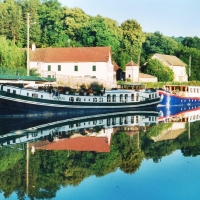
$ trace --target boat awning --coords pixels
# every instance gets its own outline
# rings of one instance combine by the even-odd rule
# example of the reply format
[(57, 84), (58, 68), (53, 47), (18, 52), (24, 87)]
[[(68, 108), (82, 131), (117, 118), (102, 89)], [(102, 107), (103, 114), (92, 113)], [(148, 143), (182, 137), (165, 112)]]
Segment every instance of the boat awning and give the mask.
[(0, 82), (3, 83), (13, 81), (19, 81), (19, 80), (23, 81), (27, 81), (42, 82), (55, 82), (56, 80), (56, 78), (41, 77), (35, 76), (22, 76), (6, 75), (0, 75)]

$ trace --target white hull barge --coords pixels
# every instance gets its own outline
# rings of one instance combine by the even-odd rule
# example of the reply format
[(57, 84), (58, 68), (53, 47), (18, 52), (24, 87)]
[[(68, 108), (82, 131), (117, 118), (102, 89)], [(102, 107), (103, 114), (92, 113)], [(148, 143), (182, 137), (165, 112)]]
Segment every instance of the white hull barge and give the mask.
[(142, 89), (136, 90), (122, 89), (104, 90), (101, 95), (89, 94), (72, 94), (74, 95), (64, 93), (57, 91), (53, 93), (49, 93), (43, 90), (31, 89), (9, 85), (0, 85), (0, 103), (1, 115), (59, 115), (78, 116), (82, 116), (92, 114), (98, 114), (103, 113), (120, 111), (139, 110), (151, 110), (154, 108), (156, 108), (160, 101), (159, 95), (157, 91), (153, 89)]

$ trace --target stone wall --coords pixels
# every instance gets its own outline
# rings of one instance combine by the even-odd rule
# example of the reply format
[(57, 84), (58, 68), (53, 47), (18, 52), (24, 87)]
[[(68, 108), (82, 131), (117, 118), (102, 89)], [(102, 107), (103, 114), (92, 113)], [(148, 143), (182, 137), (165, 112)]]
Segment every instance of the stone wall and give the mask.
[(71, 76), (61, 75), (57, 75), (57, 84), (60, 85), (64, 86), (68, 86), (75, 89), (79, 89), (82, 84), (85, 84), (87, 87), (91, 85), (92, 84), (96, 84), (101, 85), (107, 89), (115, 88), (117, 87), (116, 83), (113, 83), (106, 81), (94, 78), (80, 77)]

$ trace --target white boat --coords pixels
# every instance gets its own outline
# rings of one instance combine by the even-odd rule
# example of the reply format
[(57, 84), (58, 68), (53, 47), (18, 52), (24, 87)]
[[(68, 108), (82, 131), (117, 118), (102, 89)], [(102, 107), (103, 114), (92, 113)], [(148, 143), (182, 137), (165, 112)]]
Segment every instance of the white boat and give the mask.
[(71, 116), (82, 116), (90, 114), (94, 114), (111, 112), (133, 110), (140, 110), (156, 108), (160, 100), (159, 94), (156, 90), (152, 89), (143, 89), (139, 87), (142, 85), (134, 85), (132, 84), (126, 85), (126, 90), (124, 84), (122, 89), (103, 90), (98, 93), (93, 92), (93, 93), (77, 93), (72, 94), (64, 92), (58, 89), (53, 92), (53, 90), (39, 90), (35, 87), (29, 88), (23, 87), (21, 83), (19, 87), (8, 84), (7, 85), (1, 84), (0, 89), (0, 103), (1, 115), (50, 115), (59, 114)]

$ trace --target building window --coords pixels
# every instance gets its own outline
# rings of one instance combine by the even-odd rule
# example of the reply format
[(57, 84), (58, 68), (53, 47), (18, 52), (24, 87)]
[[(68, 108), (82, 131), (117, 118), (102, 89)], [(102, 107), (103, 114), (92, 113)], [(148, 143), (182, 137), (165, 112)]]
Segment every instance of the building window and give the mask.
[(78, 66), (76, 64), (74, 67), (74, 71), (78, 71)]
[(58, 65), (58, 71), (61, 71), (61, 65)]
[(48, 71), (51, 71), (51, 65), (48, 65)]
[(48, 75), (48, 78), (51, 78), (51, 75)]
[(92, 71), (96, 71), (96, 66), (94, 64), (92, 67)]

